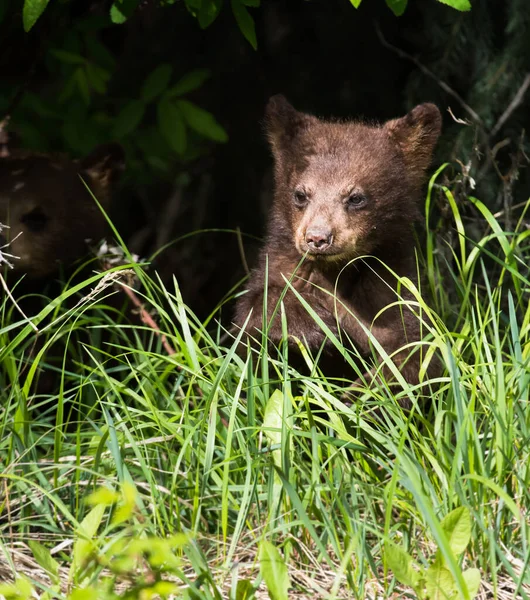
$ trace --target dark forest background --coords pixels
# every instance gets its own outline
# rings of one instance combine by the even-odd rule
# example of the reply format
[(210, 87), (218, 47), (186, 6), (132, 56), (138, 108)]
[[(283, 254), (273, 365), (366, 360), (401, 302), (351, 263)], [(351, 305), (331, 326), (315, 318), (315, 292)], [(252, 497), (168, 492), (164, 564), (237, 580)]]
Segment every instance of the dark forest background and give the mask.
[[(348, 0), (271, 0), (224, 3), (211, 2), (212, 14), (201, 13), (201, 2), (110, 2), (98, 0), (52, 1), (29, 32), (24, 32), (21, 1), (3, 0), (0, 7), (0, 119), (8, 115), (11, 144), (46, 152), (57, 151), (81, 158), (99, 143), (115, 140), (123, 145), (128, 163), (112, 208), (112, 218), (131, 250), (150, 261), (166, 282), (176, 275), (186, 302), (204, 317), (243, 276), (254, 258), (265, 229), (272, 191), (271, 158), (262, 130), (263, 109), (271, 94), (282, 93), (299, 109), (329, 117), (383, 120), (401, 115), (422, 101), (436, 102), (444, 116), (443, 136), (437, 150), (436, 164), (452, 162), (444, 175), (469, 219), (473, 218), (472, 208), (466, 206), (467, 193), (481, 198), (494, 212), (502, 211), (508, 229), (519, 204), (530, 196), (530, 180), (526, 166), (530, 152), (523, 130), (530, 130), (529, 93), (524, 96), (530, 80), (530, 7), (527, 0), (475, 0), (471, 12), (460, 12), (433, 0), (411, 0), (404, 14), (397, 18), (382, 0), (364, 0), (356, 10)], [(443, 207), (440, 203), (440, 235), (444, 235)]]

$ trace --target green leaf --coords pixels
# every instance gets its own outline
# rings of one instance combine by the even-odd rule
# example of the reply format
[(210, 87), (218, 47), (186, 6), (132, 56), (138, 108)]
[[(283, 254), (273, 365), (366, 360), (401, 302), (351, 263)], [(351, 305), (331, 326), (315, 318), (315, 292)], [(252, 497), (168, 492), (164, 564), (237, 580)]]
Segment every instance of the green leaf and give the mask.
[(86, 72), (83, 67), (78, 67), (74, 73), (75, 81), (81, 97), (87, 106), (90, 102), (90, 88)]
[(407, 6), (408, 0), (386, 0), (387, 6), (391, 9), (395, 16), (401, 16), (405, 11)]
[(222, 0), (203, 0), (199, 9), (197, 17), (198, 17), (199, 25), (202, 29), (205, 29), (211, 25), (215, 20), (219, 14), (222, 6)]
[(118, 24), (123, 24), (127, 19), (131, 17), (135, 10), (138, 4), (138, 0), (116, 0), (111, 7), (110, 12), (110, 17), (113, 23)]
[(135, 130), (141, 122), (145, 112), (145, 104), (140, 100), (132, 100), (125, 105), (114, 121), (112, 132), (113, 137), (120, 139)]
[(59, 564), (51, 555), (50, 550), (36, 541), (30, 540), (28, 544), (36, 561), (41, 568), (44, 569), (52, 581), (53, 584), (60, 584), (59, 573)]
[(79, 588), (73, 590), (68, 596), (68, 600), (100, 600), (101, 596), (97, 589), (93, 586), (89, 586), (80, 590)]
[(241, 3), (241, 0), (232, 0), (231, 4), (233, 13), (239, 28), (247, 40), (256, 51), (257, 48), (257, 43), (254, 19), (248, 11), (245, 5)]
[(96, 66), (91, 63), (87, 63), (86, 68), (86, 74), (88, 81), (93, 89), (100, 94), (105, 94), (107, 86), (105, 82), (109, 79), (106, 77), (108, 72)]
[(86, 539), (91, 539), (96, 535), (104, 514), (105, 509), (105, 505), (96, 505), (85, 517), (79, 525), (77, 532), (78, 536), (82, 536)]
[(34, 25), (45, 9), (48, 4), (49, 0), (25, 0), (23, 10), (23, 24), (25, 32), (28, 32)]
[(235, 600), (252, 600), (255, 595), (255, 589), (250, 580), (245, 579), (243, 580), (238, 580), (236, 587), (235, 596)]
[(261, 3), (261, 0), (241, 0), (241, 3), (249, 7), (259, 7)]
[(74, 53), (59, 49), (55, 49), (50, 51), (50, 53), (64, 63), (71, 64), (84, 64), (88, 61), (84, 57)]
[(211, 76), (211, 71), (207, 69), (196, 69), (186, 74), (173, 86), (168, 91), (168, 96), (173, 97), (184, 95), (201, 87), (206, 80)]
[(353, 8), (358, 8), (360, 5), (362, 1), (363, 0), (350, 0), (351, 4), (355, 7)]
[(436, 561), (425, 573), (426, 590), (429, 600), (452, 600), (457, 598), (458, 591), (451, 572), (440, 563)]
[(437, 0), (440, 2), (444, 4), (448, 5), (457, 10), (462, 11), (468, 11), (471, 9), (471, 5), (469, 0)]
[(228, 139), (228, 135), (224, 129), (215, 119), (211, 113), (185, 100), (178, 100), (177, 105), (181, 111), (185, 121), (190, 127), (205, 137), (215, 141), (225, 143)]
[(33, 596), (34, 591), (30, 582), (25, 577), (21, 576), (16, 579), (15, 583), (0, 584), (0, 596), (4, 597), (7, 600), (28, 600)]
[(419, 574), (413, 567), (413, 561), (410, 555), (401, 547), (391, 542), (387, 542), (385, 545), (385, 556), (388, 566), (392, 571), (399, 582), (410, 587), (414, 588), (417, 586), (419, 578)]
[(110, 17), (112, 22), (116, 24), (122, 24), (126, 22), (127, 18), (121, 11), (119, 7), (115, 4), (114, 3), (111, 7), (110, 12)]
[(263, 540), (260, 545), (260, 570), (267, 587), (271, 600), (288, 600), (288, 589), (290, 584), (287, 567), (281, 555), (272, 543)]
[(451, 550), (455, 557), (463, 553), (470, 541), (471, 537), (471, 516), (469, 510), (463, 506), (452, 511), (442, 520), (440, 524), (447, 536)]
[(92, 505), (100, 504), (109, 505), (115, 504), (120, 498), (119, 493), (114, 490), (110, 489), (106, 487), (99, 487), (96, 491), (89, 495), (87, 499), (87, 502)]
[[(282, 429), (283, 395), (282, 390), (275, 390), (267, 402), (264, 413), (263, 424), (263, 432), (268, 439), (271, 445), (281, 445)], [(272, 451), (274, 463), (281, 468), (282, 462), (281, 455), (281, 451), (279, 448)]]
[(475, 568), (470, 568), (463, 572), (462, 574), (468, 590), (470, 600), (473, 600), (476, 596), (479, 590), (481, 581), (480, 571)]
[(185, 125), (183, 115), (177, 106), (167, 97), (163, 95), (157, 106), (157, 111), (159, 130), (168, 142), (171, 148), (179, 154), (183, 154), (187, 145), (187, 138)]
[(130, 519), (134, 511), (138, 496), (136, 488), (131, 482), (125, 481), (121, 487), (122, 501), (113, 514), (112, 523), (115, 525), (122, 523)]
[(76, 531), (76, 539), (73, 548), (73, 557), (70, 569), (70, 579), (76, 581), (76, 577), (79, 571), (83, 566), (87, 559), (93, 551), (94, 545), (92, 538), (96, 535), (104, 514), (106, 508), (104, 504), (98, 504), (90, 511), (79, 525)]
[(148, 75), (143, 84), (141, 94), (142, 100), (147, 103), (150, 102), (160, 95), (166, 90), (172, 75), (173, 68), (170, 64), (165, 63), (160, 65), (156, 68)]

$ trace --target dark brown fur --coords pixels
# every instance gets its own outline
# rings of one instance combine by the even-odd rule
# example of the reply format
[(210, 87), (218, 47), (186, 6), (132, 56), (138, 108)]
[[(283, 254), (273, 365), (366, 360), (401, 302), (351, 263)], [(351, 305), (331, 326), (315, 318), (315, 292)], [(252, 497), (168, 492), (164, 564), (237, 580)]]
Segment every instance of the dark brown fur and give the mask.
[[(405, 307), (387, 307), (396, 301), (396, 279), (381, 262), (401, 277), (417, 280), (412, 224), (419, 218), (422, 186), (442, 124), (439, 109), (431, 104), (422, 104), (403, 117), (378, 126), (357, 122), (329, 122), (298, 112), (281, 96), (274, 96), (269, 102), (267, 109), (267, 130), (275, 161), (275, 194), (266, 241), (258, 266), (251, 275), (247, 293), (238, 300), (235, 321), (240, 327), (251, 312), (246, 332), (261, 339), (265, 265), (268, 260), (268, 316), (270, 320), (286, 285), (285, 278), (291, 278), (302, 258), (307, 255), (292, 284), (333, 332), (339, 331), (365, 358), (373, 354), (363, 325), (370, 330), (388, 354), (392, 354), (408, 343), (421, 339), (419, 320)], [(288, 291), (283, 300), (286, 312), (289, 336), (303, 340), (313, 351), (323, 346), (333, 357), (334, 347), (293, 293)], [(407, 382), (418, 382), (419, 362), (417, 358), (403, 362), (411, 350), (405, 350), (393, 356)], [(283, 339), (279, 309), (268, 330), (269, 341), (277, 345)]]
[(25, 274), (28, 279), (35, 280), (47, 279), (57, 271), (60, 264), (69, 265), (87, 254), (87, 240), (99, 241), (107, 231), (106, 219), (81, 180), (81, 176), (105, 210), (109, 209), (112, 187), (116, 174), (123, 166), (123, 154), (121, 148), (113, 143), (99, 147), (82, 161), (73, 161), (62, 155), (46, 155), (17, 150), (0, 159), (0, 223), (9, 227), (0, 234), (0, 246), (6, 246), (3, 251), (17, 257), (9, 260), (13, 265), (14, 274)]

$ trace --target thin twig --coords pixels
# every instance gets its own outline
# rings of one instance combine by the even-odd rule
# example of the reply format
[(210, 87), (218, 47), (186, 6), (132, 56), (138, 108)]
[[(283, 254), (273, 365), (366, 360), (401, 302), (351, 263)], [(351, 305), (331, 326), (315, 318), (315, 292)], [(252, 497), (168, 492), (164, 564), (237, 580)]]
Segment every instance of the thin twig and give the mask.
[(375, 25), (376, 32), (382, 45), (395, 53), (399, 56), (412, 62), (426, 75), (431, 78), (447, 93), (457, 100), (462, 107), (481, 128), (482, 130), (484, 127), (483, 121), (481, 118), (464, 100), (461, 96), (446, 83), (438, 77), (416, 58), (408, 53), (388, 42), (383, 35), (377, 23)]
[(504, 124), (515, 110), (519, 107), (522, 102), (527, 91), (530, 86), (530, 72), (526, 76), (514, 97), (506, 109), (502, 114), (493, 128), (490, 133), (490, 137), (494, 137), (500, 130)]
[(156, 335), (160, 337), (161, 342), (168, 355), (174, 355), (176, 352), (169, 343), (165, 335), (161, 331), (158, 325), (153, 318), (145, 308), (143, 304), (134, 291), (130, 287), (119, 281), (121, 288), (138, 310), (141, 319), (143, 323), (153, 330)]
[(250, 270), (246, 258), (242, 237), (240, 227), (239, 229), (239, 225), (236, 229), (236, 233), (238, 248), (240, 255), (243, 267), (246, 274), (248, 277), (250, 274)]

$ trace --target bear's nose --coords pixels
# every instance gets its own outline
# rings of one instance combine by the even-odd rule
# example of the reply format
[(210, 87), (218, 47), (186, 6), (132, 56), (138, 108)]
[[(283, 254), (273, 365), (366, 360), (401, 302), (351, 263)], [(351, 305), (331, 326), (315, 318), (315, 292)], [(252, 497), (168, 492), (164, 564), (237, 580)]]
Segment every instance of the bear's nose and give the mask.
[(332, 233), (329, 229), (321, 227), (315, 227), (307, 229), (305, 239), (310, 250), (314, 250), (323, 251), (327, 249), (332, 243)]

